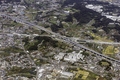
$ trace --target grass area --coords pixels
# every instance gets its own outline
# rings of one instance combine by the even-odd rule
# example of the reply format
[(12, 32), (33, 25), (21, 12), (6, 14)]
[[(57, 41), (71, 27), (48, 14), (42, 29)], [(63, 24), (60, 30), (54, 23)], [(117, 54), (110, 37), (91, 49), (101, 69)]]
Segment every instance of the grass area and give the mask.
[(106, 38), (108, 37), (102, 37), (91, 32), (87, 34), (89, 35), (95, 39), (96, 40), (108, 42), (113, 42), (110, 40)]
[[(111, 55), (111, 58), (113, 54), (114, 55), (114, 54), (119, 52), (118, 48), (111, 45), (102, 45), (103, 50), (102, 48), (102, 50), (97, 48), (98, 46), (102, 46), (98, 44), (94, 44), (94, 47), (93, 44), (90, 44), (90, 47), (93, 47), (95, 49), (93, 50), (99, 51), (99, 52), (107, 55)], [(95, 34), (91, 32), (88, 32), (87, 35), (91, 36), (93, 39), (97, 41), (97, 40), (102, 41), (109, 42), (113, 42), (113, 41), (108, 39), (107, 37), (103, 37)], [(113, 57), (114, 57), (115, 56), (113, 56)], [(89, 44), (88, 44), (88, 45), (89, 45)]]
[(78, 70), (80, 71), (76, 72), (76, 75), (74, 80), (86, 80), (89, 74), (89, 72), (84, 72), (86, 71)]
[(110, 64), (107, 62), (101, 62), (101, 65), (108, 66)]
[(75, 75), (74, 80), (96, 80), (98, 77), (99, 76), (91, 72), (78, 68), (74, 68), (72, 69), (73, 68), (69, 69), (71, 72), (75, 73)]
[(101, 62), (100, 60), (98, 64), (102, 67), (105, 67), (105, 70), (109, 70), (108, 71), (112, 68), (110, 68), (112, 64), (109, 62), (105, 60), (101, 60)]
[(114, 54), (119, 52), (118, 48), (116, 48), (113, 46), (110, 45), (106, 47), (103, 51), (104, 54)]

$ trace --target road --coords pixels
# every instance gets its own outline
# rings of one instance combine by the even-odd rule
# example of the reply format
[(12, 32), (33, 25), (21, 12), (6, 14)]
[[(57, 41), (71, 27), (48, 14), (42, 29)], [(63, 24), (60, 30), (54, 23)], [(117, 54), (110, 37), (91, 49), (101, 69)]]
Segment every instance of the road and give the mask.
[(96, 40), (79, 40), (78, 42), (91, 43), (103, 44), (114, 45), (120, 45), (120, 43), (118, 42), (107, 42)]
[(113, 58), (109, 57), (105, 55), (95, 51), (82, 45), (77, 43), (71, 39), (67, 37), (61, 36), (63, 35), (58, 34), (46, 29), (47, 28), (45, 28), (41, 26), (39, 26), (35, 24), (22, 19), (17, 19), (19, 18), (14, 17), (4, 14), (0, 14), (0, 16), (8, 18), (13, 20), (14, 21), (18, 22), (19, 23), (20, 23), (31, 26), (31, 27), (35, 27), (40, 30), (42, 30), (53, 35), (59, 39), (63, 40), (63, 41), (76, 47), (84, 49), (88, 51), (89, 51), (97, 56), (98, 56), (107, 60), (111, 62), (116, 62), (114, 63), (120, 64), (120, 61)]
[[(27, 36), (25, 37), (34, 36), (40, 36), (37, 34), (32, 34), (30, 35), (26, 34), (14, 33), (16, 32), (10, 33), (6, 33), (2, 32), (4, 33), (0, 33), (0, 35), (7, 35), (14, 36), (12, 35), (23, 36)], [(45, 36), (47, 36), (46, 34)]]

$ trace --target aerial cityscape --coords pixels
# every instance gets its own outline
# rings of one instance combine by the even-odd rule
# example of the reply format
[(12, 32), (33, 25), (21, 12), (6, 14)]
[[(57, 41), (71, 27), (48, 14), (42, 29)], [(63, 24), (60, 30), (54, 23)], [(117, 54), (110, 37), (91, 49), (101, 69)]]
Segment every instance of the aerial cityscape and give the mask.
[(120, 80), (120, 0), (0, 0), (0, 80)]

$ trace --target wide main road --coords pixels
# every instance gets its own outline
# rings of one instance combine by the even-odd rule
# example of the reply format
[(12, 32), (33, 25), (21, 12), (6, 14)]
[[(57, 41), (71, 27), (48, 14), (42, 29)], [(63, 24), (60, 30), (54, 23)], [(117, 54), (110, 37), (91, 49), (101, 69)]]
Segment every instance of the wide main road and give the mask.
[(87, 43), (91, 43), (102, 44), (115, 45), (120, 45), (120, 43), (118, 42), (105, 42), (97, 40), (89, 40), (79, 39), (78, 43), (79, 42)]
[(120, 61), (113, 58), (109, 57), (105, 55), (95, 51), (82, 45), (77, 43), (71, 39), (67, 37), (65, 37), (59, 34), (53, 32), (41, 26), (39, 26), (35, 24), (22, 19), (19, 19), (15, 17), (4, 14), (0, 14), (0, 16), (8, 18), (13, 20), (14, 21), (18, 22), (19, 23), (25, 24), (26, 25), (33, 26), (40, 30), (42, 30), (53, 35), (55, 35), (55, 37), (57, 37), (59, 39), (63, 40), (63, 41), (76, 47), (84, 49), (91, 52), (92, 53), (98, 56), (107, 60), (111, 62), (116, 62), (114, 63), (120, 64)]

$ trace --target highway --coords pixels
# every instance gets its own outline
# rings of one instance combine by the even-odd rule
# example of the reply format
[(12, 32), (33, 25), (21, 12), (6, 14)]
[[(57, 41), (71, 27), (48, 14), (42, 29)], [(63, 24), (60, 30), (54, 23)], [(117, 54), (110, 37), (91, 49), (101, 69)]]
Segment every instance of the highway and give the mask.
[(0, 16), (12, 19), (12, 20), (17, 22), (20, 23), (31, 26), (31, 27), (35, 27), (40, 30), (42, 30), (53, 35), (57, 38), (62, 40), (67, 43), (79, 48), (85, 49), (85, 50), (89, 51), (97, 56), (98, 56), (107, 60), (113, 63), (114, 62), (118, 64), (120, 64), (120, 61), (113, 58), (109, 57), (105, 55), (95, 51), (82, 45), (77, 43), (71, 39), (67, 37), (65, 37), (57, 33), (51, 32), (53, 31), (48, 30), (45, 28), (41, 26), (39, 26), (35, 24), (22, 19), (17, 19), (19, 18), (14, 17), (4, 14), (0, 14)]

